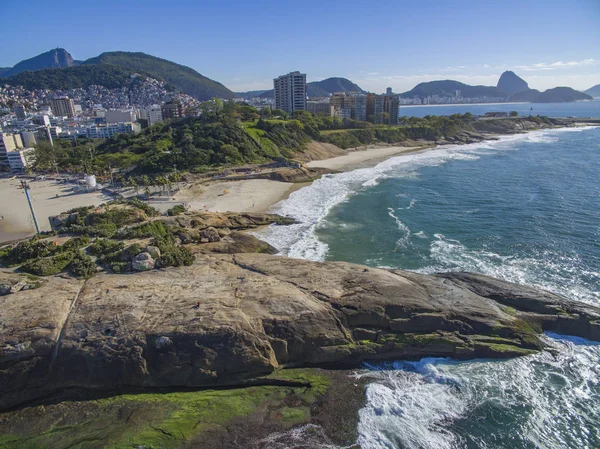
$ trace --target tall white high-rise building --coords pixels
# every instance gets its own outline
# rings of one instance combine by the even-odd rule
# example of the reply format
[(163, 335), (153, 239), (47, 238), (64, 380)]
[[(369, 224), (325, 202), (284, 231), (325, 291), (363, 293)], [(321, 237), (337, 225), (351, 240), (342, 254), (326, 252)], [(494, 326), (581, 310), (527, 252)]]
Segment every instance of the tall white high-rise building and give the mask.
[(291, 115), (296, 110), (306, 110), (306, 74), (302, 74), (298, 71), (287, 74), (274, 79), (275, 108), (280, 109)]

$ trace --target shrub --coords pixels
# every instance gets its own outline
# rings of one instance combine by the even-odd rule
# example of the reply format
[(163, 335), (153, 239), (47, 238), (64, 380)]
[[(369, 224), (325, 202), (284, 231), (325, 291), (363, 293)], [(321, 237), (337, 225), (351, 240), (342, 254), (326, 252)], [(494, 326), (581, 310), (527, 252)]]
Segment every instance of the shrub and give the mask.
[(136, 243), (133, 244), (126, 248), (127, 258), (131, 259), (139, 254), (143, 251), (143, 249), (140, 244)]
[(122, 273), (128, 271), (130, 271), (131, 267), (131, 266), (130, 262), (129, 262), (112, 261), (108, 263), (108, 267), (115, 273)]
[(158, 221), (153, 221), (151, 222), (147, 222), (135, 227), (124, 230), (120, 235), (124, 238), (132, 239), (135, 238), (146, 238), (150, 237), (157, 238), (163, 238), (169, 234), (162, 223)]
[(167, 215), (170, 216), (176, 216), (181, 214), (185, 212), (186, 210), (185, 206), (183, 205), (177, 205), (167, 210)]
[(48, 256), (57, 249), (54, 244), (48, 241), (41, 241), (33, 238), (29, 240), (21, 242), (11, 249), (5, 257), (7, 263), (12, 265), (24, 262), (31, 259), (35, 259)]
[(96, 272), (96, 265), (91, 258), (82, 251), (79, 251), (75, 256), (69, 266), (71, 273), (77, 277), (81, 277), (87, 279), (92, 277)]
[(194, 255), (185, 247), (175, 245), (172, 236), (168, 236), (171, 238), (154, 239), (154, 245), (158, 247), (161, 253), (161, 256), (159, 260), (159, 266), (164, 267), (174, 266), (176, 267), (184, 265), (189, 266), (194, 262)]
[(90, 236), (91, 237), (103, 237), (108, 238), (112, 237), (116, 234), (117, 230), (117, 226), (112, 223), (107, 223), (105, 224), (99, 224), (95, 226), (88, 226), (76, 224), (61, 228), (60, 233), (62, 234), (67, 233), (71, 233)]
[(160, 212), (156, 209), (136, 198), (131, 199), (123, 201), (122, 203), (135, 207), (143, 211), (144, 211), (147, 216), (152, 217), (160, 215)]
[(145, 214), (142, 214), (137, 210), (129, 208), (120, 208), (118, 209), (110, 210), (100, 213), (89, 214), (86, 218), (86, 225), (91, 226), (95, 226), (109, 224), (113, 224), (118, 227), (137, 222), (143, 221), (145, 218)]
[(62, 252), (54, 256), (47, 258), (40, 258), (36, 260), (31, 260), (27, 262), (20, 267), (23, 271), (40, 276), (49, 276), (57, 274), (63, 271), (73, 260), (76, 254), (74, 251), (67, 251), (66, 252)]
[(90, 246), (89, 250), (91, 254), (101, 257), (120, 251), (124, 249), (124, 243), (113, 240), (107, 239), (98, 239)]
[(68, 240), (65, 244), (59, 247), (59, 251), (70, 251), (79, 249), (89, 245), (90, 241), (89, 236), (78, 236)]

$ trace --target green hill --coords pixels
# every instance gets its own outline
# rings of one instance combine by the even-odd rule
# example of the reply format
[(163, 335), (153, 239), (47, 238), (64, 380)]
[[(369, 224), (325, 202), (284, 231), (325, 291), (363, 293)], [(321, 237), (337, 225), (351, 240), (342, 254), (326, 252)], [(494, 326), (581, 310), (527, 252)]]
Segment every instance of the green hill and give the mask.
[(460, 91), (461, 96), (465, 98), (482, 97), (506, 97), (507, 95), (496, 87), (484, 86), (473, 86), (452, 80), (443, 80), (420, 83), (411, 90), (399, 95), (404, 98), (421, 97), (426, 97), (435, 95), (444, 96), (455, 96), (456, 91)]
[(201, 101), (210, 99), (214, 97), (223, 98), (234, 98), (234, 93), (221, 84), (206, 77), (188, 67), (163, 59), (139, 52), (107, 52), (95, 57), (84, 61), (82, 66), (91, 65), (111, 65), (120, 67), (127, 70), (147, 75), (153, 78), (167, 82), (171, 88), (191, 96)]
[(510, 101), (521, 101), (535, 103), (547, 103), (570, 102), (585, 100), (591, 100), (593, 97), (568, 87), (557, 87), (552, 89), (549, 89), (543, 92), (533, 89), (518, 93), (510, 97)]
[(596, 98), (600, 97), (600, 84), (598, 84), (589, 89), (585, 91), (584, 92), (584, 93), (593, 97)]
[(84, 65), (57, 69), (45, 69), (33, 72), (27, 71), (21, 73), (1, 80), (1, 83), (16, 86), (22, 86), (30, 90), (40, 89), (63, 90), (77, 88), (86, 88), (92, 85), (100, 85), (110, 88), (117, 88), (125, 86), (130, 79), (133, 72), (113, 65)]

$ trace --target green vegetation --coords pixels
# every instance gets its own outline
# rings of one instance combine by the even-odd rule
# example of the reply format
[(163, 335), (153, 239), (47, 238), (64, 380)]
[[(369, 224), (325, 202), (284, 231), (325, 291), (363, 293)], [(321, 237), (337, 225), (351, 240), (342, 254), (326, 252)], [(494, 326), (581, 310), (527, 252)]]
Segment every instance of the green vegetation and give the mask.
[(147, 238), (151, 237), (156, 238), (164, 238), (168, 233), (164, 226), (162, 222), (156, 221), (152, 221), (150, 222), (146, 222), (138, 226), (130, 228), (124, 229), (122, 233), (118, 233), (120, 237), (128, 239), (141, 238)]
[[(57, 274), (68, 269), (76, 277), (89, 278), (96, 273), (98, 265), (119, 273), (130, 271), (132, 259), (144, 250), (143, 246), (136, 242), (126, 247), (124, 239), (152, 239), (162, 254), (155, 253), (153, 257), (156, 261), (157, 267), (192, 265), (195, 256), (186, 248), (176, 245), (175, 233), (181, 229), (168, 226), (159, 221), (148, 221), (148, 215), (154, 216), (159, 212), (138, 200), (129, 201), (113, 201), (97, 208), (89, 207), (76, 208), (63, 215), (67, 218), (58, 229), (59, 235), (75, 234), (62, 245), (35, 236), (14, 246), (3, 247), (0, 251), (0, 263), (6, 266), (19, 266), (22, 271), (40, 276), (49, 276)], [(100, 237), (91, 243), (90, 237)], [(115, 237), (115, 240), (104, 237)], [(90, 257), (88, 253), (96, 258)]]
[(184, 205), (177, 205), (167, 210), (167, 215), (170, 216), (175, 216), (183, 214), (186, 210), (186, 209)]
[(123, 87), (131, 84), (132, 81), (131, 76), (134, 72), (115, 65), (81, 65), (77, 66), (54, 69), (46, 69), (33, 72), (26, 71), (10, 77), (2, 79), (2, 83), (14, 86), (22, 86), (29, 90), (43, 89), (56, 90), (63, 90), (79, 88), (87, 89), (90, 85), (100, 85), (110, 89)]
[(74, 259), (76, 254), (72, 251), (68, 251), (66, 252), (60, 252), (57, 254), (48, 258), (33, 259), (26, 262), (20, 267), (21, 270), (39, 276), (48, 276), (55, 275), (65, 270)]
[[(208, 434), (213, 438), (235, 428), (234, 422), (251, 416), (255, 413), (264, 414), (260, 419), (276, 424), (282, 431), (311, 421), (311, 406), (322, 399), (331, 381), (327, 375), (313, 370), (283, 370), (274, 377), (298, 382), (310, 380), (310, 386), (294, 387), (266, 386), (218, 390), (206, 390), (186, 392), (129, 394), (91, 401), (69, 402), (46, 406), (41, 419), (38, 414), (36, 429), (20, 426), (17, 433), (0, 435), (0, 448), (7, 449), (59, 448), (74, 447), (85, 449), (94, 447), (129, 448), (137, 447), (171, 449), (186, 447), (202, 447), (203, 438)], [(37, 413), (37, 409), (33, 408), (24, 413)]]
[(223, 85), (204, 76), (190, 68), (170, 61), (139, 52), (105, 52), (98, 56), (87, 60), (79, 67), (89, 67), (94, 70), (102, 69), (107, 66), (118, 68), (125, 71), (139, 73), (166, 82), (171, 89), (177, 90), (189, 95), (201, 101), (210, 99), (214, 97), (223, 98), (233, 98), (234, 94)]
[(96, 265), (90, 256), (86, 255), (83, 251), (78, 251), (69, 266), (71, 272), (74, 276), (88, 279), (93, 276), (96, 272)]

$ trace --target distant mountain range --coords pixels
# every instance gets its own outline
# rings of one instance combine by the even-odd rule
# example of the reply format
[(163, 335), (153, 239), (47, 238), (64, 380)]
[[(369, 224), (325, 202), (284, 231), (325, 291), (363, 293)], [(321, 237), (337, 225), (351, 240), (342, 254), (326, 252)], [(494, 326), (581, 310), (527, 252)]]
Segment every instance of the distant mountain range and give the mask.
[(558, 87), (551, 89), (549, 89), (543, 92), (533, 89), (518, 93), (510, 97), (510, 101), (520, 102), (543, 103), (573, 102), (583, 100), (591, 100), (592, 97), (584, 93), (580, 92), (568, 87)]
[(434, 81), (421, 83), (411, 90), (399, 95), (404, 98), (411, 98), (418, 97), (422, 99), (428, 97), (436, 95), (443, 97), (484, 98), (493, 99), (506, 99), (511, 102), (530, 102), (535, 103), (568, 102), (593, 99), (590, 95), (580, 92), (568, 87), (558, 87), (541, 92), (534, 89), (529, 89), (528, 84), (513, 72), (507, 71), (500, 76), (497, 87), (487, 86), (472, 86), (452, 80)]
[[(355, 92), (364, 93), (365, 91), (351, 81), (345, 78), (333, 77), (321, 81), (309, 82), (306, 86), (307, 96), (310, 98), (325, 97), (336, 92)], [(274, 98), (274, 89), (263, 91), (257, 91), (241, 92), (236, 94), (244, 98), (250, 98), (254, 97), (267, 98)]]
[(598, 84), (589, 89), (583, 92), (586, 94), (591, 96), (595, 98), (600, 98), (600, 84)]
[(13, 85), (22, 85), (30, 90), (39, 89), (68, 89), (88, 86), (93, 84), (102, 85), (109, 88), (123, 87), (127, 78), (133, 74), (138, 73), (166, 82), (169, 88), (189, 95), (201, 101), (215, 97), (224, 98), (234, 98), (234, 93), (221, 84), (206, 77), (188, 67), (163, 59), (142, 53), (122, 52), (108, 52), (82, 62), (75, 61), (65, 49), (55, 49), (19, 63), (5, 72), (0, 72), (2, 83)]
[[(23, 61), (10, 68), (0, 68), (1, 83), (12, 85), (21, 85), (30, 90), (40, 89), (63, 90), (75, 88), (85, 88), (94, 84), (109, 88), (124, 87), (133, 74), (137, 73), (165, 82), (170, 90), (182, 92), (202, 101), (215, 97), (228, 99), (237, 96), (248, 98), (256, 97), (273, 98), (273, 90), (244, 92), (235, 94), (223, 85), (204, 76), (191, 68), (163, 59), (142, 53), (126, 52), (107, 52), (85, 61), (76, 61), (65, 49), (57, 48)], [(531, 102), (565, 102), (592, 99), (592, 96), (600, 97), (600, 84), (583, 93), (564, 86), (541, 92), (529, 88), (527, 82), (511, 71), (506, 71), (500, 76), (497, 86), (473, 86), (452, 80), (431, 81), (419, 84), (409, 91), (399, 94), (404, 98), (424, 98), (436, 95), (445, 97), (484, 98)], [(332, 77), (321, 81), (307, 83), (307, 96), (312, 97), (325, 97), (336, 92), (366, 92), (347, 78)]]
[(484, 97), (488, 97), (497, 98), (506, 97), (506, 94), (495, 87), (485, 86), (473, 86), (452, 80), (443, 80), (439, 81), (424, 82), (419, 84), (409, 91), (399, 94), (403, 98), (411, 98), (416, 97), (423, 98), (435, 95), (447, 97), (461, 96), (465, 98)]

